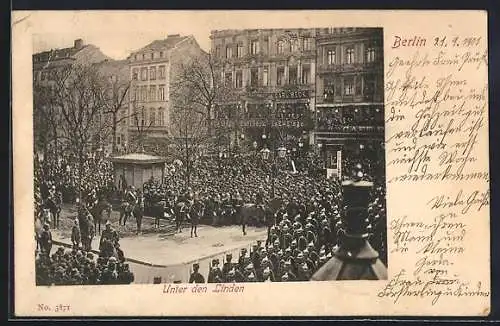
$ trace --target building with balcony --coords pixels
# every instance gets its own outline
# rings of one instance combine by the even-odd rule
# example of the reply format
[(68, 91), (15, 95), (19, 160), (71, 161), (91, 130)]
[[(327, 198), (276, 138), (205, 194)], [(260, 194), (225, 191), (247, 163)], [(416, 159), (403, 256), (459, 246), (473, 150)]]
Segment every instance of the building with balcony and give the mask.
[(316, 34), (317, 64), (316, 69), (316, 95), (314, 143), (318, 145), (324, 155), (327, 167), (335, 167), (340, 154), (351, 156), (370, 152), (380, 154), (380, 147), (384, 139), (384, 91), (383, 78), (384, 74), (383, 47), (383, 33), (382, 28), (331, 28), (329, 29), (319, 29)]
[(174, 82), (177, 75), (176, 71), (181, 63), (188, 58), (202, 54), (202, 50), (193, 36), (182, 36), (175, 34), (161, 40), (156, 40), (140, 49), (131, 53), (128, 58), (129, 66), (129, 77), (131, 82), (129, 112), (129, 139), (139, 136), (151, 139), (165, 138), (169, 135), (170, 115), (172, 107), (171, 94), (171, 86)]
[(216, 68), (225, 87), (231, 90), (231, 95), (218, 103), (215, 109), (214, 128), (227, 135), (225, 141), (230, 145), (248, 146), (253, 143), (260, 148), (264, 146), (275, 149), (282, 145), (290, 149), (298, 146), (298, 142), (307, 140), (309, 132), (314, 128), (313, 115), (315, 103), (315, 64), (316, 58), (315, 43), (316, 29), (248, 29), (246, 30), (216, 30), (211, 33), (211, 52), (217, 64)]

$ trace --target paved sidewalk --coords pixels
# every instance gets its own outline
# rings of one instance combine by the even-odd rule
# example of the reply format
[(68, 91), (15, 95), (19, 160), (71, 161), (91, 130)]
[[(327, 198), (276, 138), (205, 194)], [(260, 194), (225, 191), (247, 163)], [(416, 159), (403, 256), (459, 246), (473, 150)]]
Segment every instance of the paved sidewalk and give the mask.
[[(265, 228), (258, 228), (248, 227), (246, 236), (242, 235), (241, 227), (237, 226), (220, 227), (202, 226), (198, 226), (198, 237), (190, 238), (190, 229), (184, 229), (182, 233), (173, 234), (147, 234), (131, 237), (125, 237), (120, 240), (120, 245), (128, 259), (150, 264), (166, 266), (191, 263), (193, 261), (217, 255), (228, 251), (233, 252), (238, 249), (244, 247), (249, 247), (258, 240), (265, 240), (267, 235)], [(65, 236), (57, 230), (53, 230), (53, 240), (65, 243), (70, 243), (70, 238)], [(92, 249), (98, 250), (98, 246), (100, 237), (96, 236), (92, 243)]]

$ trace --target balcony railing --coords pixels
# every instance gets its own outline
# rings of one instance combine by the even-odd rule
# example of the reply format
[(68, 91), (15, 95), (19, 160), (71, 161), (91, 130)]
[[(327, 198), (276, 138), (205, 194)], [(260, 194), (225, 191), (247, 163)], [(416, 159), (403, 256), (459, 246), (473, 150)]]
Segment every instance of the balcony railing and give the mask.
[(380, 68), (381, 70), (383, 67), (383, 61), (373, 61), (375, 62), (357, 63), (349, 64), (345, 63), (341, 64), (318, 64), (318, 73), (327, 73), (348, 72), (358, 72)]
[(249, 118), (236, 123), (235, 121), (225, 120), (215, 120), (213, 124), (214, 128), (229, 128), (240, 127), (244, 128), (259, 127), (284, 128), (304, 128), (306, 125), (306, 121), (303, 119), (287, 119), (271, 120), (268, 118)]
[(383, 133), (384, 131), (384, 127), (382, 126), (352, 126), (338, 125), (318, 124), (317, 131), (320, 132), (328, 132), (351, 133)]
[(374, 102), (383, 102), (383, 93), (376, 93), (369, 94), (341, 95), (331, 95), (326, 98), (326, 100), (324, 96), (318, 98), (318, 104), (334, 104), (343, 103), (343, 104), (347, 103)]

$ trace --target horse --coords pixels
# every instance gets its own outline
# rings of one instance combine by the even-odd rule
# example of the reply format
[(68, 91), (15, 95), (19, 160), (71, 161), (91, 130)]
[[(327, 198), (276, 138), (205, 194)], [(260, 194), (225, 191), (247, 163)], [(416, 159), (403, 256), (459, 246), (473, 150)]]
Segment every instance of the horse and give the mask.
[(123, 221), (123, 225), (126, 225), (126, 219), (132, 215), (136, 205), (133, 204), (128, 202), (129, 201), (123, 201), (119, 208), (120, 216), (119, 221), (119, 225), (122, 225), (122, 219)]
[(136, 232), (138, 235), (141, 231), (142, 223), (142, 219), (144, 215), (144, 198), (141, 196), (136, 204), (132, 204), (128, 202), (123, 202), (120, 206), (120, 213), (119, 224), (120, 226), (123, 219), (123, 225), (126, 225), (127, 218), (134, 216), (136, 220), (137, 227)]
[(62, 193), (58, 192), (55, 196), (54, 196), (49, 197), (48, 201), (47, 199), (46, 206), (50, 211), (53, 217), (53, 227), (56, 228), (59, 226), (59, 221), (60, 213), (62, 209)]
[(95, 234), (95, 224), (96, 218), (90, 210), (86, 209), (80, 212), (78, 218), (81, 238), (82, 246), (84, 250), (91, 250), (91, 243), (93, 238)]
[(243, 235), (246, 235), (246, 225), (247, 225), (249, 221), (257, 222), (256, 224), (261, 221), (264, 221), (265, 217), (265, 210), (263, 206), (254, 204), (255, 203), (245, 203), (241, 208), (241, 213), (240, 215)]
[(106, 215), (106, 220), (109, 220), (111, 215), (112, 209), (112, 205), (108, 201), (103, 199), (98, 202), (95, 206), (91, 208), (90, 212), (93, 218), (94, 229), (98, 231), (98, 234), (102, 233), (101, 232), (101, 222), (103, 222), (103, 214), (105, 211)]
[(178, 230), (179, 234), (180, 233), (182, 232), (182, 226), (185, 219), (190, 219), (189, 212), (189, 208), (187, 203), (183, 201), (179, 201), (175, 206), (174, 208), (176, 227), (176, 234)]
[(221, 218), (218, 224), (226, 225), (230, 225), (235, 214), (236, 213), (233, 207), (229, 205), (225, 205), (222, 207), (221, 214)]
[(166, 202), (163, 200), (158, 202), (151, 205), (150, 210), (152, 217), (154, 217), (154, 227), (159, 229), (160, 225), (160, 220), (165, 214)]

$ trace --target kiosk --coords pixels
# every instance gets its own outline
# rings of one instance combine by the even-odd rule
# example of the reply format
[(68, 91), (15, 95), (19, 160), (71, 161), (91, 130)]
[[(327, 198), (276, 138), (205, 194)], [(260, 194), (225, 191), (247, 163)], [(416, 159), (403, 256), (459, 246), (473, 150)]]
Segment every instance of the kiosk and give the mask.
[(108, 159), (114, 164), (114, 176), (115, 184), (118, 189), (123, 190), (130, 185), (132, 185), (137, 189), (141, 189), (146, 182), (151, 179), (163, 180), (164, 174), (164, 170), (166, 159), (162, 157), (155, 156), (142, 153), (132, 153), (124, 155), (110, 158)]

